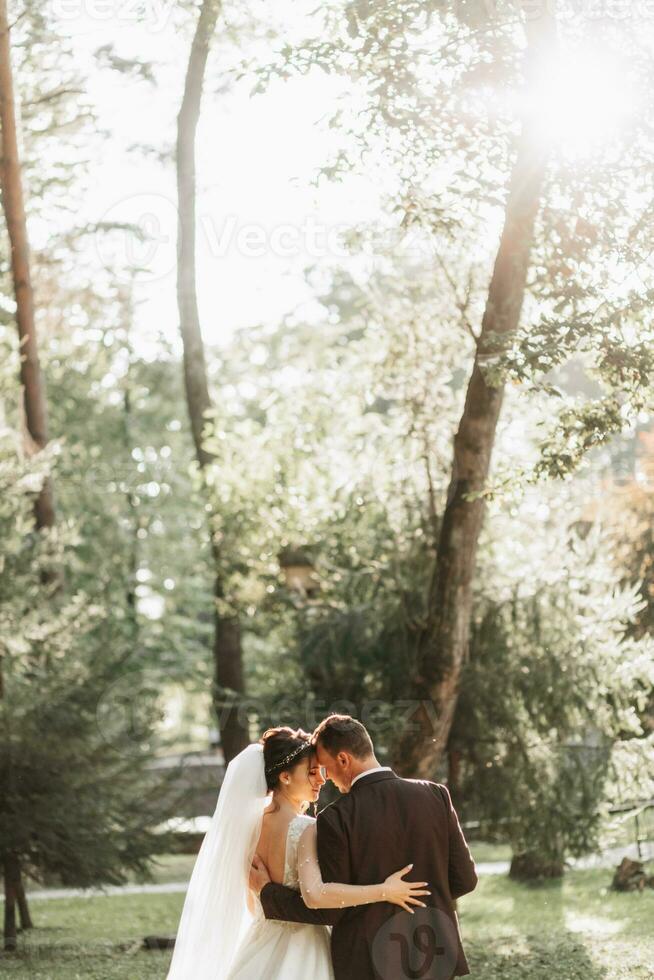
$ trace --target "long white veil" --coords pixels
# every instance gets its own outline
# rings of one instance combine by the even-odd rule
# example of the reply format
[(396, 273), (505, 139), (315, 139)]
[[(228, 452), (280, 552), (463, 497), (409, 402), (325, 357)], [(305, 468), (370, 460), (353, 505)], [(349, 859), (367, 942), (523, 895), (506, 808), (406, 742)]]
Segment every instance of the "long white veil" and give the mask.
[(241, 940), (252, 920), (247, 904), (248, 874), (260, 834), (267, 794), (262, 744), (251, 744), (228, 764), (211, 826), (205, 837), (194, 868), (184, 905), (169, 973), (168, 980), (226, 980)]

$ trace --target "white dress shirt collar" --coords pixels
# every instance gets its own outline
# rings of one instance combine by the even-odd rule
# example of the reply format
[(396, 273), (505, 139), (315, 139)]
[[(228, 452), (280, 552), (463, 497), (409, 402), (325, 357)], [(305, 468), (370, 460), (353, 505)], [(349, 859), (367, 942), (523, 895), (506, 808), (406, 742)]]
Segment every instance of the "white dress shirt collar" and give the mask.
[(378, 766), (365, 771), (361, 773), (352, 780), (351, 786), (353, 786), (356, 782), (362, 778), (371, 774), (383, 771), (392, 771), (391, 767), (387, 766)]

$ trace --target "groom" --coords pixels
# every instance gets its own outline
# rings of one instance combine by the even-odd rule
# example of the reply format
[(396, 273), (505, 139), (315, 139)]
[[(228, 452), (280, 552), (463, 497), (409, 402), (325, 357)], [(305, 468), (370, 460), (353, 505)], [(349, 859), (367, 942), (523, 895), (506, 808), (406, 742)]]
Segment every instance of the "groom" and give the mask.
[(355, 884), (375, 884), (409, 863), (414, 863), (407, 880), (428, 881), (431, 895), (424, 898), (428, 908), (417, 909), (414, 915), (386, 902), (335, 910), (309, 910), (296, 890), (271, 882), (264, 868), (253, 869), (250, 885), (259, 895), (267, 918), (305, 923), (333, 925), (332, 952), (335, 980), (445, 980), (470, 973), (463, 951), (454, 901), (477, 886), (476, 870), (446, 786), (430, 782), (403, 779), (377, 761), (369, 734), (361, 723), (346, 715), (331, 715), (320, 724), (313, 735), (318, 763), (344, 796), (318, 814), (318, 854), (323, 880)]

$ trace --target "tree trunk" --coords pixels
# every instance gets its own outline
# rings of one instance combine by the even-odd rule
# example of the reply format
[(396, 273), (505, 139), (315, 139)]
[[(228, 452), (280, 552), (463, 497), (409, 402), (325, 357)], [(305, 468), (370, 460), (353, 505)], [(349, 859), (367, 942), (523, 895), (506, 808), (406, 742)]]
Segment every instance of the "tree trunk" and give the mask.
[[(138, 640), (139, 629), (136, 588), (139, 565), (139, 532), (140, 526), (138, 494), (129, 485), (125, 494), (125, 500), (129, 530), (129, 552), (127, 558), (126, 604), (131, 637), (131, 643), (135, 646)], [(132, 398), (132, 375), (134, 356), (131, 335), (133, 314), (132, 301), (132, 286), (119, 289), (118, 298), (121, 311), (121, 321), (125, 336), (125, 351), (127, 364), (123, 384), (122, 440), (125, 457), (130, 458), (134, 444), (132, 437), (133, 409)]]
[(20, 925), (22, 930), (27, 930), (33, 927), (23, 883), (20, 862), (14, 855), (5, 855), (3, 863), (4, 890), (5, 896), (4, 929), (4, 949), (10, 951), (15, 950), (17, 945), (17, 910), (20, 917)]
[(510, 866), (509, 877), (516, 881), (531, 882), (546, 879), (557, 879), (563, 877), (565, 873), (565, 861), (563, 855), (557, 856), (546, 856), (533, 851), (513, 855)]
[(33, 928), (33, 924), (25, 891), (23, 879), (21, 870), (19, 869), (18, 881), (16, 891), (16, 899), (19, 911), (21, 930), (25, 931)]
[(20, 872), (18, 864), (14, 856), (5, 855), (3, 865), (4, 887), (4, 951), (14, 951), (17, 946), (17, 919), (16, 915), (18, 886), (20, 879)]
[[(250, 742), (246, 719), (240, 716), (240, 697), (244, 691), (244, 683), (242, 667), (240, 624), (237, 617), (227, 618), (216, 613), (216, 621), (214, 645), (214, 677), (213, 702), (221, 734), (221, 742), (226, 761), (233, 758)], [(216, 575), (216, 587), (220, 586), (220, 576)]]
[[(473, 598), (472, 588), (485, 501), (467, 497), (485, 489), (505, 385), (488, 383), (483, 367), (497, 356), (497, 338), (513, 333), (518, 325), (523, 302), (535, 223), (547, 158), (546, 149), (529, 119), (525, 119), (509, 184), (505, 220), (492, 275), (463, 412), (454, 441), (453, 464), (448, 496), (438, 539), (435, 571), (429, 598), (429, 622), (420, 642), (414, 692), (416, 707), (412, 721), (397, 750), (397, 767), (423, 777), (433, 777), (445, 752), (457, 702), (461, 670), (467, 654)], [(535, 74), (543, 56), (552, 51), (555, 38), (555, 23), (547, 12), (527, 22), (528, 45), (526, 65), (528, 74)]]
[[(204, 347), (201, 333), (196, 288), (196, 199), (195, 144), (206, 64), (221, 5), (220, 0), (203, 0), (189, 61), (182, 104), (178, 117), (177, 158), (178, 210), (179, 215), (177, 296), (184, 353), (184, 376), (189, 416), (198, 463), (203, 470), (213, 459), (203, 446), (203, 431), (206, 413), (211, 408)], [(226, 762), (239, 753), (249, 742), (248, 726), (239, 718), (238, 697), (244, 692), (240, 627), (237, 619), (223, 616), (220, 607), (225, 592), (222, 570), (223, 558), (212, 534), (211, 548), (215, 566), (214, 701)]]
[[(10, 32), (6, 0), (0, 0), (0, 187), (9, 240), (11, 267), (16, 305), (16, 320), (21, 350), (20, 368), (29, 452), (42, 450), (48, 442), (45, 390), (40, 368), (34, 313), (34, 300), (30, 269), (29, 245), (23, 196), (11, 58)], [(18, 905), (22, 928), (33, 928), (22, 880), (20, 864), (17, 858), (8, 855), (4, 861), (5, 906), (4, 929), (5, 949), (16, 949), (16, 909)], [(35, 503), (35, 520), (38, 529), (53, 527), (55, 519), (52, 482), (47, 476)], [(5, 695), (0, 674), (0, 698)]]
[(461, 764), (462, 754), (460, 750), (452, 748), (448, 748), (448, 773), (447, 784), (456, 809), (458, 805), (460, 796), (460, 784)]
[[(23, 196), (11, 60), (10, 38), (6, 0), (0, 0), (0, 124), (2, 139), (1, 181), (3, 205), (11, 250), (11, 266), (16, 305), (16, 320), (21, 348), (21, 380), (23, 388), (28, 451), (40, 451), (48, 443), (45, 389), (40, 367), (34, 315), (34, 300), (30, 269), (29, 246)], [(36, 524), (39, 529), (53, 527), (55, 520), (53, 489), (49, 476), (44, 483), (35, 504)]]
[(198, 460), (201, 466), (209, 465), (211, 457), (204, 448), (202, 439), (205, 415), (211, 406), (208, 384), (204, 346), (201, 333), (196, 290), (196, 180), (195, 147), (197, 127), (199, 119), (205, 70), (212, 38), (221, 6), (220, 0), (203, 0), (189, 60), (182, 103), (178, 118), (177, 147), (178, 241), (177, 292), (183, 346), (185, 382), (191, 427)]

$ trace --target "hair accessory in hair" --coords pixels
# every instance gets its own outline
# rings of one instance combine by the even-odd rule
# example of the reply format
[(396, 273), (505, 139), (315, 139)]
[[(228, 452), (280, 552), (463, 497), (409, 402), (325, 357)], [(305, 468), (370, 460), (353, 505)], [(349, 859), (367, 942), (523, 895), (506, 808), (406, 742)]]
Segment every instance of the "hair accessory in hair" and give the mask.
[(266, 775), (270, 775), (276, 771), (284, 769), (290, 762), (308, 748), (312, 746), (310, 741), (306, 741), (299, 745), (294, 750), (281, 760), (273, 765), (265, 768)]

